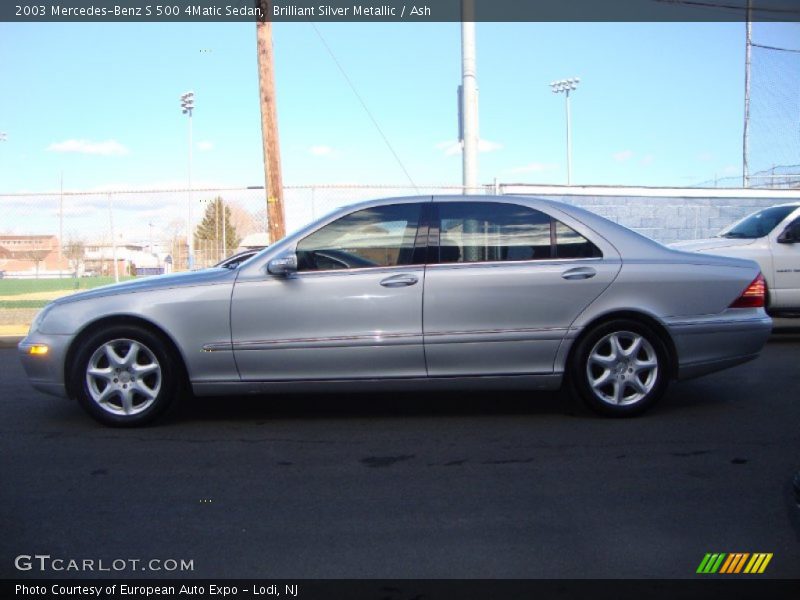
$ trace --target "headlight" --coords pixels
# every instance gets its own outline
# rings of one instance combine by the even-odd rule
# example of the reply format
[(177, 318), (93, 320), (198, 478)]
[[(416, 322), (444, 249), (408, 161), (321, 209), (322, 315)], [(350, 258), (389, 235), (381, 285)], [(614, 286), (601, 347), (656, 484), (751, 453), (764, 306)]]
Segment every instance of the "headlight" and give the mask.
[(46, 305), (43, 309), (38, 312), (31, 324), (29, 331), (29, 335), (35, 333), (38, 329), (41, 324), (54, 305), (51, 303)]

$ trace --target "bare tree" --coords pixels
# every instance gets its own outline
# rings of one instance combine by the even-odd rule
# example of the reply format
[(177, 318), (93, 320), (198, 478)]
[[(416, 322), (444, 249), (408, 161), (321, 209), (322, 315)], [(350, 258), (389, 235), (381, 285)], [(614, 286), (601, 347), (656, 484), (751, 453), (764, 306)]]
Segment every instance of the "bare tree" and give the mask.
[(85, 255), (85, 244), (82, 240), (70, 238), (63, 250), (64, 255), (68, 260), (74, 276), (77, 277), (81, 266), (84, 261)]
[(165, 232), (169, 239), (171, 248), (170, 252), (172, 259), (172, 266), (174, 271), (179, 271), (188, 268), (188, 258), (185, 253), (188, 247), (185, 232), (185, 222), (180, 219), (172, 219), (165, 229)]
[(27, 250), (19, 251), (19, 257), (24, 260), (29, 260), (35, 263), (35, 276), (38, 280), (40, 265), (52, 250), (49, 249), (31, 249)]

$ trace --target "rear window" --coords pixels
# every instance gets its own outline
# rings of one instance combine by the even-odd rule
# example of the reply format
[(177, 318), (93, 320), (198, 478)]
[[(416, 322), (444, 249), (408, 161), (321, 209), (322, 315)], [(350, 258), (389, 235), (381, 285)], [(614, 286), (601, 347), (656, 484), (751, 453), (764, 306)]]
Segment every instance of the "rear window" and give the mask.
[(571, 228), (540, 211), (516, 204), (477, 202), (439, 203), (439, 263), (458, 263), (545, 260), (559, 258), (589, 258), (602, 256), (600, 250), (591, 242)]

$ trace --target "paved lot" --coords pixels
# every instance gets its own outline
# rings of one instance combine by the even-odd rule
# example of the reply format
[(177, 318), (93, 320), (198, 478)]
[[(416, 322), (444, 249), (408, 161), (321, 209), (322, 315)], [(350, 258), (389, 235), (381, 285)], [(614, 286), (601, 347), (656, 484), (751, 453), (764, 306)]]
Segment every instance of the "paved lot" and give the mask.
[[(379, 395), (197, 400), (157, 427), (137, 430), (114, 430), (95, 425), (74, 404), (39, 394), (28, 387), (13, 349), (0, 352), (0, 577), (43, 576), (13, 570), (14, 556), (39, 553), (66, 559), (193, 559), (193, 577), (523, 577), (692, 577), (705, 552), (774, 552), (767, 577), (800, 577), (800, 511), (792, 496), (791, 479), (800, 466), (800, 334), (774, 335), (760, 360), (713, 376), (673, 385), (662, 403), (646, 417), (621, 422), (592, 417), (561, 394)], [(153, 577), (164, 573), (125, 571), (116, 575)]]

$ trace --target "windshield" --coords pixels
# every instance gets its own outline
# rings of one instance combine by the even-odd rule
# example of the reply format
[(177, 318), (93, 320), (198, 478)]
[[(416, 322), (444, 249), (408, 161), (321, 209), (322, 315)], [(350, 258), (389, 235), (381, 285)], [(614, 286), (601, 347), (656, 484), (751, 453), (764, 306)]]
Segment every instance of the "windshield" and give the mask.
[(221, 268), (236, 269), (243, 263), (251, 258), (260, 252), (260, 249), (255, 249), (251, 250), (245, 251), (232, 255), (217, 263), (212, 267)]
[(781, 222), (791, 213), (799, 207), (796, 206), (774, 206), (752, 214), (735, 223), (727, 228), (722, 230), (716, 237), (732, 238), (753, 239), (763, 237), (767, 235)]

